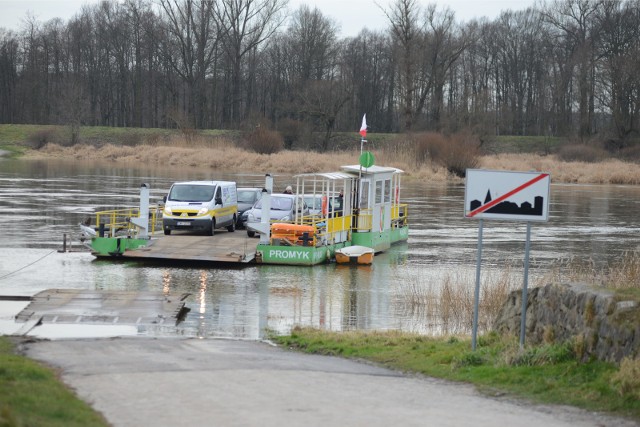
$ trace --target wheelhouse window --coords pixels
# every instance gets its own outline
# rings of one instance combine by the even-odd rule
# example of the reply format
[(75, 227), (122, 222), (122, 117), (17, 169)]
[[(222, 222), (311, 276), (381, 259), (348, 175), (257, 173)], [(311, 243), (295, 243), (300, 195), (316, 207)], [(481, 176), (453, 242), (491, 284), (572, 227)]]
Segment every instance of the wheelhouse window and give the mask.
[(392, 180), (388, 179), (384, 181), (384, 202), (386, 203), (390, 203), (391, 201), (391, 181)]
[(375, 203), (377, 204), (381, 204), (383, 199), (383, 182), (381, 179), (380, 181), (376, 181), (375, 186), (376, 184), (375, 191), (376, 191), (375, 196)]

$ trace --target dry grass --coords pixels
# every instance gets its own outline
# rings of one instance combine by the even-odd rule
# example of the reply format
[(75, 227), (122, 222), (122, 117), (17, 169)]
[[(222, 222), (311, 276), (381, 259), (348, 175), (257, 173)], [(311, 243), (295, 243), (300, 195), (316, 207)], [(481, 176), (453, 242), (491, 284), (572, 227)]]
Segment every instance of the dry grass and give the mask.
[(634, 251), (623, 254), (618, 261), (602, 267), (597, 267), (592, 260), (581, 260), (573, 259), (561, 260), (556, 263), (543, 280), (548, 283), (583, 282), (605, 287), (611, 289), (640, 289), (640, 252)]
[[(285, 150), (274, 154), (260, 154), (239, 148), (234, 142), (223, 137), (195, 137), (187, 143), (183, 137), (173, 136), (166, 141), (154, 142), (133, 147), (107, 144), (100, 147), (85, 145), (66, 147), (48, 143), (42, 149), (29, 151), (26, 158), (64, 158), (80, 160), (99, 160), (126, 164), (165, 165), (210, 168), (225, 172), (239, 172), (304, 173), (336, 170), (340, 165), (357, 164), (359, 155), (357, 147), (352, 150), (322, 153)], [(632, 184), (640, 184), (640, 164), (623, 162), (619, 160), (608, 160), (598, 163), (562, 162), (553, 156), (542, 156), (531, 154), (501, 154), (481, 157), (479, 167), (487, 169), (528, 171), (533, 170), (549, 172), (553, 183)], [(416, 164), (414, 150), (379, 150), (374, 152), (376, 164), (392, 166), (402, 169), (412, 178), (434, 182), (461, 181), (443, 166), (428, 160)]]
[(618, 391), (621, 396), (628, 394), (640, 400), (640, 359), (623, 358), (619, 371), (612, 376), (611, 383)]
[(636, 163), (630, 163), (612, 159), (603, 161), (599, 163), (573, 162), (561, 162), (554, 156), (542, 156), (531, 154), (501, 154), (499, 155), (482, 157), (480, 161), (480, 167), (495, 170), (542, 171), (550, 173), (552, 182), (590, 184), (640, 184), (640, 165)]
[[(475, 293), (475, 272), (467, 272), (454, 271), (444, 275), (440, 282), (435, 283), (419, 273), (401, 280), (399, 287), (399, 303), (410, 313), (432, 319), (434, 323), (438, 325), (442, 333), (466, 333), (472, 330), (473, 322), (474, 303)], [(511, 291), (521, 287), (522, 277), (515, 274), (511, 265), (507, 264), (500, 270), (495, 270), (484, 273), (481, 278), (478, 325), (480, 330), (487, 330), (491, 327), (508, 295)]]

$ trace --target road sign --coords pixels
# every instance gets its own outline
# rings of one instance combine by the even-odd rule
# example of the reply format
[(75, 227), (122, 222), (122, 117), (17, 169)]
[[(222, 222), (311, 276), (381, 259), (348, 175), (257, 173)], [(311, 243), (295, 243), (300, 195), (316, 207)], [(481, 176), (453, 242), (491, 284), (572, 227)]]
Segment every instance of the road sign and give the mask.
[(547, 221), (549, 213), (550, 175), (546, 173), (536, 172), (524, 172), (481, 170), (468, 169), (466, 173), (465, 192), (465, 218), (524, 221)]

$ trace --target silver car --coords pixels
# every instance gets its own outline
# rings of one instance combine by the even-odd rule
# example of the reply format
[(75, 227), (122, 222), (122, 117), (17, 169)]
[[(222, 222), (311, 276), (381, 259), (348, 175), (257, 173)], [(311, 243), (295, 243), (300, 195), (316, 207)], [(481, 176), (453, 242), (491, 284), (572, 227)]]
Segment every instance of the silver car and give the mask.
[[(300, 216), (305, 216), (309, 215), (309, 210), (302, 197), (296, 195), (282, 194), (271, 194), (270, 222), (276, 221), (287, 222), (293, 221)], [(247, 216), (247, 221), (245, 225), (249, 225), (252, 223), (257, 223), (261, 222), (262, 214), (262, 203), (264, 199), (259, 199), (251, 209), (246, 212)], [(247, 228), (247, 233), (249, 237), (255, 236), (256, 232)], [(296, 213), (296, 199), (297, 201), (298, 210)]]

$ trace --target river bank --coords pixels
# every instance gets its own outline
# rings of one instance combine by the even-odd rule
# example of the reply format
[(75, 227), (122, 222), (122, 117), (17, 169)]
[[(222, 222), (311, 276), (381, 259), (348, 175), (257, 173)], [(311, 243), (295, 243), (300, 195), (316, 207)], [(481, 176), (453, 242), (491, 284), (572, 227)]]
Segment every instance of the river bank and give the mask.
[[(153, 145), (119, 146), (108, 144), (98, 147), (91, 145), (77, 145), (68, 147), (50, 143), (38, 150), (28, 150), (22, 158), (29, 159), (62, 159), (116, 163), (120, 165), (165, 165), (169, 167), (191, 167), (212, 169), (223, 172), (247, 172), (256, 171), (276, 173), (305, 173), (335, 170), (341, 165), (358, 163), (358, 150), (322, 153), (285, 150), (274, 154), (260, 154), (244, 150), (225, 142), (189, 147), (174, 145)], [(478, 168), (498, 170), (543, 171), (551, 174), (553, 183), (640, 185), (640, 164), (611, 159), (595, 163), (561, 161), (553, 155), (505, 153), (493, 155), (484, 155), (479, 158)], [(417, 164), (404, 158), (397, 158), (381, 150), (373, 150), (377, 164), (394, 166), (404, 170), (407, 177), (438, 182), (462, 181), (439, 165), (428, 163)]]

